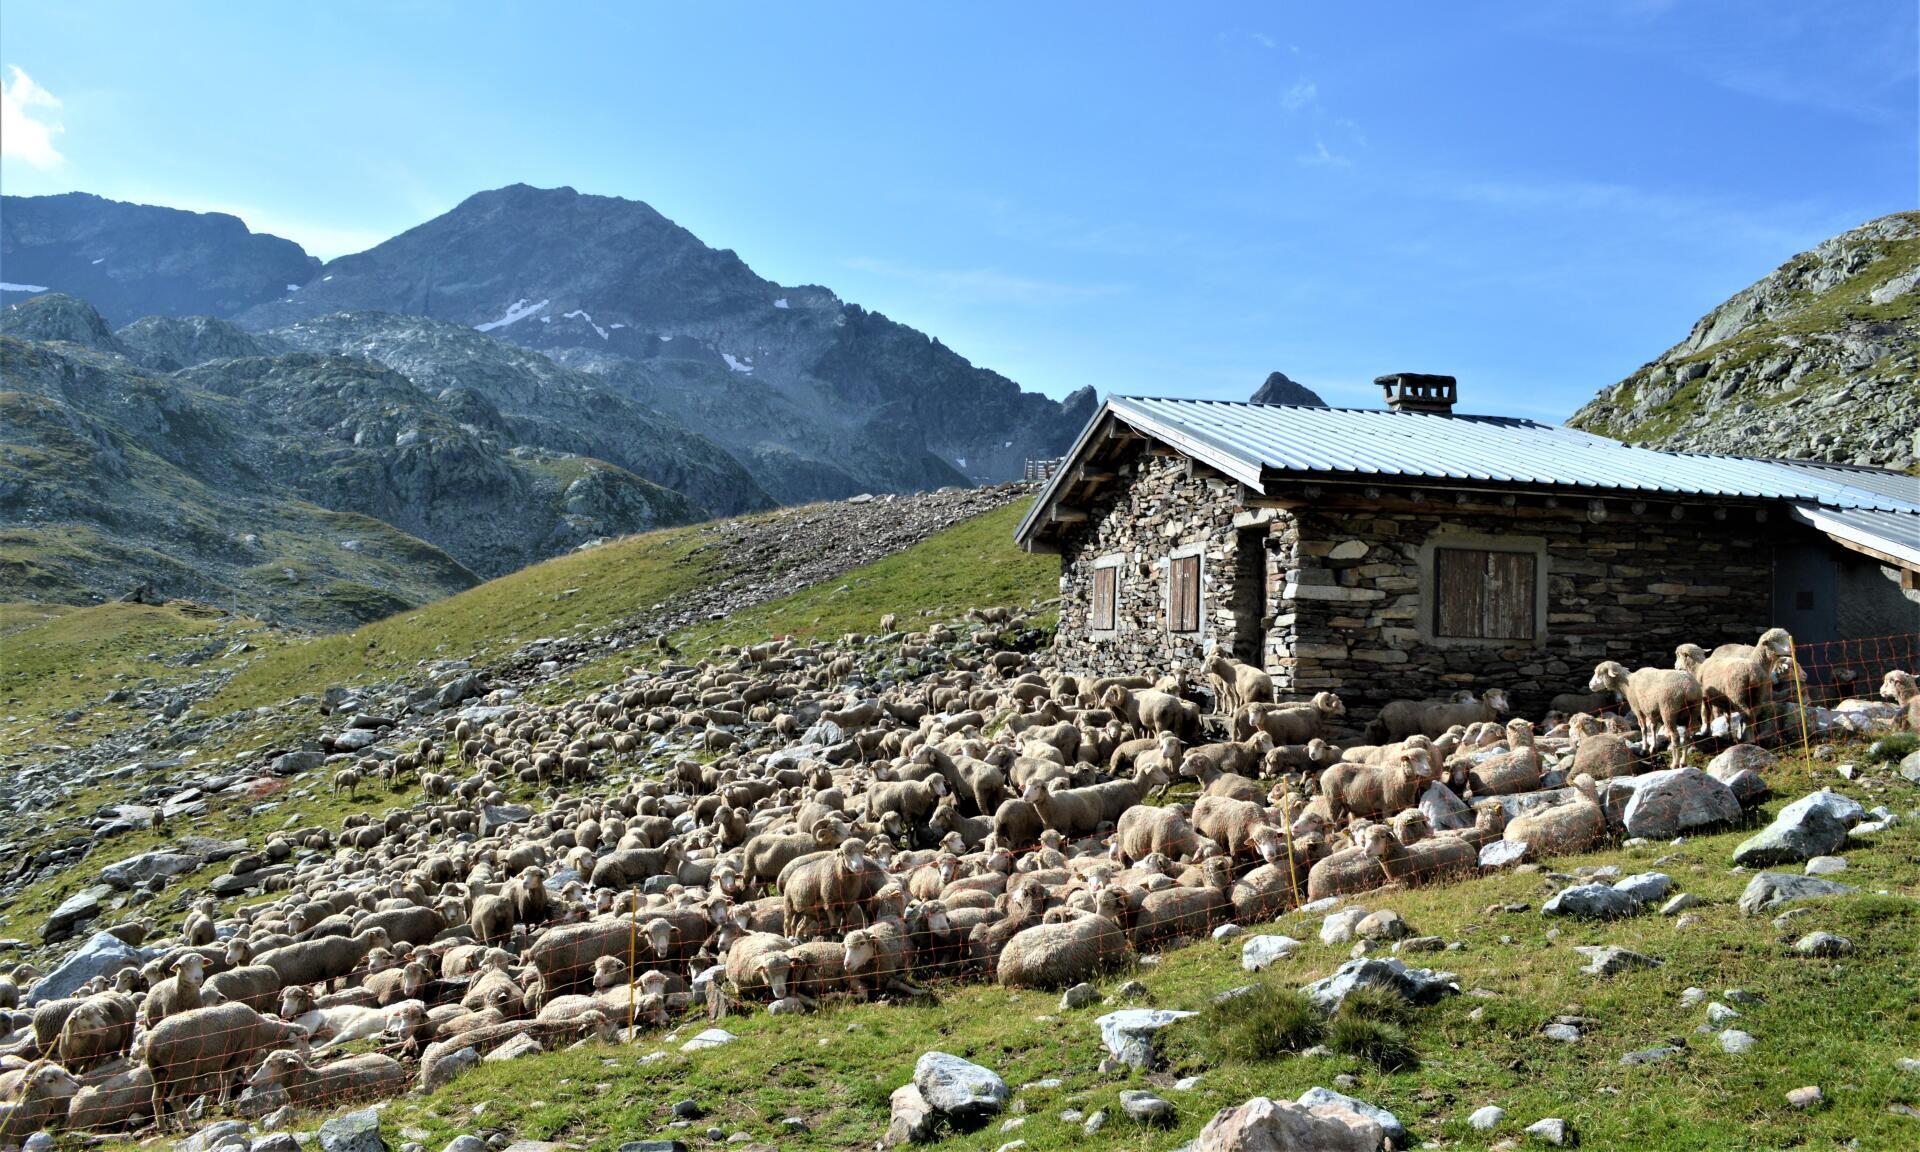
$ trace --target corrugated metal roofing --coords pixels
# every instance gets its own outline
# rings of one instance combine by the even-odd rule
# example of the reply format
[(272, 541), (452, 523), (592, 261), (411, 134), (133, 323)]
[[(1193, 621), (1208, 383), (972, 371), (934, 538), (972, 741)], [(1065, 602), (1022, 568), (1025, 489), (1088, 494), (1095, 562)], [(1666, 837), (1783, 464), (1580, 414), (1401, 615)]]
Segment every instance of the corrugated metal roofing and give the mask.
[(1116, 396), (1108, 404), (1116, 417), (1177, 444), (1188, 440), (1203, 458), (1210, 448), (1225, 458), (1207, 461), (1243, 479), (1262, 470), (1337, 473), (1736, 498), (1810, 500), (1827, 507), (1920, 512), (1920, 493), (1906, 500), (1861, 486), (1847, 470), (1792, 470), (1768, 461), (1738, 457), (1685, 454), (1636, 447), (1578, 430), (1514, 418)]
[[(1067, 456), (1074, 461), (1108, 414), (1257, 489), (1274, 472), (1538, 486), (1579, 490), (1786, 501), (1822, 515), (1825, 530), (1904, 556), (1920, 526), (1920, 479), (1884, 471), (1818, 463), (1670, 452), (1633, 446), (1574, 429), (1517, 418), (1115, 396), (1090, 421)], [(1028, 540), (1071, 468), (1062, 466), (1016, 531), (1016, 539)]]
[(1796, 504), (1793, 511), (1798, 518), (1825, 533), (1887, 554), (1920, 569), (1920, 514), (1853, 509), (1842, 510), (1826, 508), (1813, 504)]

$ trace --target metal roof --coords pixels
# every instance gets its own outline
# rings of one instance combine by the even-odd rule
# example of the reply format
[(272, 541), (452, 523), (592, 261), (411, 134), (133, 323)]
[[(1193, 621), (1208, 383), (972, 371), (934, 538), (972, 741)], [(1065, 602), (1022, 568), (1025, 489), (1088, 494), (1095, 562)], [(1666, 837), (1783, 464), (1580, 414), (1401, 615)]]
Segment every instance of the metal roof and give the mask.
[(1629, 445), (1575, 429), (1509, 417), (1113, 396), (1094, 416), (1015, 534), (1028, 540), (1096, 428), (1109, 416), (1184, 452), (1258, 491), (1275, 473), (1360, 479), (1371, 477), (1549, 487), (1604, 493), (1635, 492), (1673, 496), (1789, 501), (1828, 510), (1881, 513), (1895, 519), (1873, 521), (1882, 532), (1900, 528), (1906, 516), (1920, 517), (1920, 480), (1880, 470), (1728, 456), (1671, 452)]
[(1841, 510), (1825, 508), (1815, 504), (1796, 504), (1793, 508), (1794, 517), (1829, 535), (1886, 554), (1920, 571), (1920, 514), (1853, 509)]

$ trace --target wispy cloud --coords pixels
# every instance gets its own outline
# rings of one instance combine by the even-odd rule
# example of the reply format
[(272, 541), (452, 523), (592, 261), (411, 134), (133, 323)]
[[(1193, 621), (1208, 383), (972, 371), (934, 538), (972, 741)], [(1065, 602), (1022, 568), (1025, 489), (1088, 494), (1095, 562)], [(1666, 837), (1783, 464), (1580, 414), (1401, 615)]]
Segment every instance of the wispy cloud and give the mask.
[(36, 84), (28, 74), (16, 66), (9, 66), (10, 80), (0, 84), (0, 157), (19, 160), (35, 168), (46, 169), (57, 168), (65, 159), (54, 145), (53, 137), (65, 131), (63, 125), (51, 117), (61, 106), (60, 100)]
[(1275, 39), (1269, 35), (1261, 32), (1255, 32), (1250, 34), (1254, 41), (1267, 49), (1271, 50), (1277, 48), (1277, 43)]
[(1318, 88), (1316, 82), (1310, 79), (1302, 78), (1294, 83), (1281, 98), (1281, 105), (1287, 112), (1297, 112), (1307, 109), (1318, 109)]
[(950, 297), (1001, 303), (1033, 304), (1077, 300), (1119, 295), (1129, 290), (1124, 285), (1104, 283), (1083, 284), (1032, 278), (989, 268), (967, 269), (939, 269), (918, 267), (891, 260), (855, 256), (842, 262), (848, 268), (907, 283)]
[(1316, 136), (1313, 150), (1295, 157), (1298, 163), (1308, 166), (1321, 166), (1342, 167), (1349, 166), (1352, 162), (1349, 157), (1334, 153), (1328, 146), (1323, 138)]

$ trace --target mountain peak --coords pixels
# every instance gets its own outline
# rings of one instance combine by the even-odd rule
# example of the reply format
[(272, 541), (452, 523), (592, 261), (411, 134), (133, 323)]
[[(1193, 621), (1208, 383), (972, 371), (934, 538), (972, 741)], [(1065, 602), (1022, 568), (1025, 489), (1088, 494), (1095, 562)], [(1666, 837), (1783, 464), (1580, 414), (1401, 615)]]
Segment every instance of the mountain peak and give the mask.
[(86, 301), (58, 292), (47, 292), (7, 306), (0, 314), (0, 333), (25, 339), (67, 342), (109, 352), (123, 351), (106, 322), (94, 307)]
[(1311, 390), (1292, 380), (1282, 372), (1273, 371), (1249, 399), (1252, 404), (1310, 406), (1325, 407), (1325, 401)]

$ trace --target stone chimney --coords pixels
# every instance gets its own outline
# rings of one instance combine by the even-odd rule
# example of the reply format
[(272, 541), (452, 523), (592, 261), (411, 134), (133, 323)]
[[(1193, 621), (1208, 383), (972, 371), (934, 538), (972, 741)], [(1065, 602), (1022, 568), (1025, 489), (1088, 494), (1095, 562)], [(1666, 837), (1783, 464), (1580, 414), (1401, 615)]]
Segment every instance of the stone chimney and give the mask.
[(1456, 380), (1453, 376), (1417, 373), (1394, 373), (1376, 377), (1375, 383), (1383, 387), (1387, 406), (1394, 411), (1450, 414), (1457, 398)]

